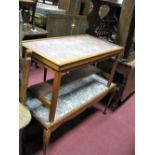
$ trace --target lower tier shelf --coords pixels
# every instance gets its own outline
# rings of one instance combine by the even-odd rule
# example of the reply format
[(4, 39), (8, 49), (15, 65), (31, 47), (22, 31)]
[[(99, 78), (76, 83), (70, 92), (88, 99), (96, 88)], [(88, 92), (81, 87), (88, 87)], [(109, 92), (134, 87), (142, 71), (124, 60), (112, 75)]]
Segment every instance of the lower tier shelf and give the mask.
[[(68, 84), (62, 85), (59, 91), (59, 97), (57, 103), (55, 118), (54, 122), (49, 122), (49, 108), (45, 106), (36, 98), (30, 93), (29, 94), (27, 98), (26, 104), (28, 108), (32, 111), (33, 115), (45, 126), (51, 126), (55, 121), (57, 122), (62, 121), (62, 118), (69, 117), (67, 116), (72, 117), (78, 111), (84, 107), (86, 108), (90, 106), (92, 104), (97, 102), (113, 89), (116, 85), (112, 83), (110, 87), (107, 87), (107, 80), (95, 74), (93, 74), (75, 81)], [(49, 91), (48, 93), (47, 93), (43, 96), (48, 100), (50, 100), (52, 95)]]

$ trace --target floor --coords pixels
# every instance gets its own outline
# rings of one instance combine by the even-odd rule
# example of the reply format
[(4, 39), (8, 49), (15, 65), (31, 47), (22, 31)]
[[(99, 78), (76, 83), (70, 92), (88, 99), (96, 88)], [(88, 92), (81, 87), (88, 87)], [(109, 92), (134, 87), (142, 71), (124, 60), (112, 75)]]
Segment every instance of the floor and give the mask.
[[(135, 146), (134, 142), (135, 136), (135, 119), (135, 96), (133, 93), (117, 110), (113, 111), (108, 110), (108, 113), (105, 115), (99, 110), (94, 107), (103, 107), (103, 103), (99, 103), (95, 106), (88, 109), (80, 115), (74, 119), (65, 123), (53, 133), (47, 151), (48, 155), (135, 155)], [(23, 149), (26, 155), (42, 155), (42, 129), (36, 121), (33, 119), (29, 126), (24, 129), (23, 144), (24, 142)], [(30, 72), (29, 85), (37, 83), (43, 80), (43, 69), (36, 69), (32, 67)], [(47, 77), (48, 79), (52, 77), (52, 73), (48, 73)]]

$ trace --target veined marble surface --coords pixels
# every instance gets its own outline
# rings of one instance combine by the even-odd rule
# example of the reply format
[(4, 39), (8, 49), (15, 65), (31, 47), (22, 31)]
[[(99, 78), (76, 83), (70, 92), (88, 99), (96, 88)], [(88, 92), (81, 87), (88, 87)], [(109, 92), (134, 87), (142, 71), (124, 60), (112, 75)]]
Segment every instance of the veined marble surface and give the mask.
[[(106, 85), (108, 81), (95, 74), (93, 74), (86, 77), (85, 77), (80, 80), (78, 80), (67, 85), (68, 86), (63, 86), (60, 88), (58, 101), (57, 103), (55, 119), (56, 120), (62, 117), (73, 110), (83, 105), (85, 105), (85, 103), (91, 100), (96, 96), (99, 95), (109, 89), (108, 88)], [(40, 119), (48, 125), (50, 123), (48, 118), (49, 116), (49, 108), (45, 106), (36, 98), (31, 95), (30, 93), (26, 103), (29, 109), (34, 113), (36, 117)], [(51, 99), (51, 93), (47, 93), (46, 95), (45, 93), (45, 98), (49, 100)], [(111, 88), (113, 85), (114, 84), (111, 84)]]
[(75, 62), (83, 59), (100, 55), (107, 53), (112, 52), (112, 51), (120, 48), (120, 46), (116, 45), (106, 41), (93, 37), (89, 35), (79, 35), (75, 36), (71, 36), (54, 38), (41, 40), (37, 40), (23, 43), (24, 46), (31, 49), (36, 53), (46, 58), (50, 59), (50, 60), (58, 65), (61, 65), (66, 64), (71, 62)]

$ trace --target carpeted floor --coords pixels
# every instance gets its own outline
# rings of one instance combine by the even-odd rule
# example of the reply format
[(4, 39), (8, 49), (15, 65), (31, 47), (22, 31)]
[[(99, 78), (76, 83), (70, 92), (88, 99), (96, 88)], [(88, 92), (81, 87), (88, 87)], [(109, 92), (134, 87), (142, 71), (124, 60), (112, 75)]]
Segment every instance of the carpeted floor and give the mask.
[[(94, 107), (90, 108), (74, 119), (65, 123), (53, 133), (47, 151), (49, 155), (135, 155), (135, 147), (134, 140), (135, 136), (134, 134), (135, 126), (134, 122), (135, 112), (135, 95), (133, 94), (130, 98), (123, 103), (122, 106), (115, 111), (108, 111), (107, 115), (105, 115)], [(34, 119), (29, 126), (24, 129), (24, 134), (25, 134), (23, 139), (24, 143), (24, 150), (26, 155), (42, 155), (42, 129)], [(37, 69), (31, 68), (30, 74), (29, 85), (37, 83), (43, 80), (43, 69)], [(51, 78), (52, 74), (48, 73), (47, 79)]]

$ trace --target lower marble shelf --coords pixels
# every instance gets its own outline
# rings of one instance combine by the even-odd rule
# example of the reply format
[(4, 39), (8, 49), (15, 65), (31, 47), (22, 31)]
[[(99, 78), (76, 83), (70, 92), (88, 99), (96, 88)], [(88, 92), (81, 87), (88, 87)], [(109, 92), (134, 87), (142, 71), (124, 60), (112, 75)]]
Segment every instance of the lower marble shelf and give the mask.
[[(107, 80), (103, 78), (96, 74), (93, 74), (86, 77), (80, 78), (82, 79), (77, 80), (65, 85), (62, 85), (59, 91), (59, 96), (57, 104), (55, 118), (54, 122), (57, 121), (61, 120), (62, 116), (63, 118), (68, 115), (72, 115), (82, 108), (87, 107), (94, 103), (98, 102), (98, 100), (105, 96), (105, 95), (116, 86), (112, 83), (110, 87), (107, 87)], [(45, 106), (36, 98), (30, 93), (29, 94), (26, 103), (27, 107), (31, 110), (35, 117), (45, 126), (49, 126), (52, 122), (49, 122), (49, 108)], [(43, 96), (48, 100), (50, 100), (52, 95), (49, 91), (48, 93), (47, 93)]]

